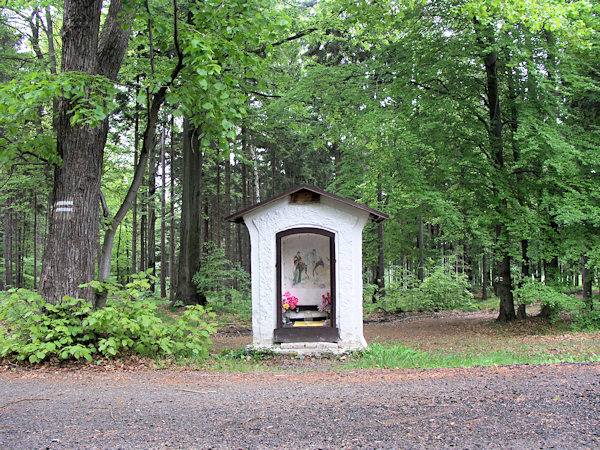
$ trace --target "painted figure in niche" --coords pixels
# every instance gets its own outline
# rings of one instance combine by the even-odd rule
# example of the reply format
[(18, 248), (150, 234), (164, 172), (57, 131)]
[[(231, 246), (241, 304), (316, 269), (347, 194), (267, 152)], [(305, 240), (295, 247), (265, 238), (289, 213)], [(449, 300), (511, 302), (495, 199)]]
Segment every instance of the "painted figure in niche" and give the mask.
[(318, 261), (314, 264), (313, 269), (313, 278), (317, 277), (316, 276), (316, 271), (318, 267), (323, 267), (324, 269), (324, 262), (322, 258), (320, 257)]
[[(307, 255), (306, 260), (307, 258), (307, 268), (311, 268), (313, 279), (315, 275), (315, 266), (317, 258), (316, 248), (315, 250), (314, 247)], [(308, 276), (308, 270), (307, 272), (307, 278)]]
[(302, 259), (300, 251), (298, 251), (296, 255), (294, 257), (294, 269), (295, 267), (294, 273), (293, 286), (302, 282), (302, 272), (307, 270), (306, 269), (305, 264)]

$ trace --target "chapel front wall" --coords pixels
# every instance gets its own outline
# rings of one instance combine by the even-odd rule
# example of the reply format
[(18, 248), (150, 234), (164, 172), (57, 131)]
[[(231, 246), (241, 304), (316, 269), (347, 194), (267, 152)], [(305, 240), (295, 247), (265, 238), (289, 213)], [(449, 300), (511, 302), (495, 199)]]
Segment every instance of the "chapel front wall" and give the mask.
[(340, 345), (347, 348), (361, 348), (367, 345), (363, 336), (362, 313), (362, 230), (369, 217), (369, 213), (350, 206), (321, 195), (320, 203), (290, 203), (288, 196), (250, 212), (243, 217), (249, 231), (251, 244), (252, 282), (252, 310), (253, 344), (257, 346), (269, 346), (273, 344), (273, 330), (277, 327), (276, 298), (276, 233), (292, 228), (319, 228), (335, 233), (335, 270), (337, 294), (336, 321), (340, 334)]

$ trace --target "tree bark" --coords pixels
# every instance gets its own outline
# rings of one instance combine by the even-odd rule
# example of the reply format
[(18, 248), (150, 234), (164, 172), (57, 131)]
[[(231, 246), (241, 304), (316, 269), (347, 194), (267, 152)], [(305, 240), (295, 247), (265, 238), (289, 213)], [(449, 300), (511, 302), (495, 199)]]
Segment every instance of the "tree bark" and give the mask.
[(170, 252), (169, 265), (170, 287), (170, 299), (171, 303), (175, 303), (176, 283), (175, 269), (176, 265), (175, 261), (176, 255), (175, 206), (175, 156), (175, 146), (174, 142), (175, 138), (174, 119), (171, 115), (170, 146)]
[[(230, 155), (228, 150), (224, 163), (225, 167), (225, 178), (224, 213), (225, 217), (229, 216), (231, 212), (231, 170)], [(225, 253), (227, 261), (232, 261), (231, 229), (230, 222), (224, 224)]]
[[(385, 277), (384, 270), (385, 272), (384, 249), (384, 230), (382, 221), (377, 225), (378, 231), (377, 236), (378, 258), (375, 273), (375, 282), (377, 286), (376, 292), (374, 292), (373, 298), (373, 302), (377, 301), (375, 295), (376, 294), (384, 298), (385, 294)], [(378, 174), (378, 189), (377, 198), (379, 207), (383, 206), (383, 195), (381, 181), (381, 174)]]
[(420, 214), (418, 217), (418, 241), (417, 239), (418, 245), (419, 254), (418, 269), (418, 278), (420, 282), (424, 282), (424, 239), (423, 218)]
[(34, 199), (33, 206), (34, 212), (33, 235), (33, 244), (34, 274), (34, 287), (33, 285), (34, 290), (37, 290), (37, 282), (38, 278), (37, 277), (38, 273), (37, 266), (37, 255), (38, 251), (37, 247), (38, 235), (38, 222), (37, 199), (37, 194), (34, 194)]
[[(96, 241), (99, 230), (99, 219), (98, 208), (100, 196), (100, 185), (104, 148), (108, 131), (108, 118), (93, 128), (87, 125), (71, 125), (73, 102), (64, 97), (59, 102), (57, 126), (57, 152), (63, 163), (55, 168), (52, 211), (49, 222), (49, 230), (39, 287), (40, 292), (48, 301), (56, 303), (65, 295), (94, 301), (93, 289), (78, 287), (82, 284), (90, 282), (94, 278)], [(124, 26), (120, 0), (111, 1), (101, 37), (99, 33), (102, 0), (86, 1), (66, 0), (64, 4), (61, 71), (103, 75), (113, 81), (116, 77), (124, 56), (130, 32), (130, 26)]]
[[(526, 281), (529, 279), (530, 273), (530, 263), (528, 253), (528, 240), (524, 239), (521, 241), (522, 253), (522, 268), (521, 279), (519, 283), (519, 288)], [(521, 319), (525, 319), (527, 317), (526, 308), (526, 304), (519, 304), (517, 312), (517, 318)]]
[(586, 256), (582, 253), (580, 260), (582, 268), (581, 273), (582, 279), (583, 293), (583, 297), (584, 301), (591, 311), (593, 309), (592, 292), (593, 272), (587, 266), (588, 261)]
[[(148, 270), (152, 270), (152, 275), (156, 277), (156, 210), (155, 205), (156, 183), (156, 177), (157, 169), (155, 152), (151, 150), (150, 154), (148, 184), (148, 217), (147, 252), (147, 260)], [(152, 281), (150, 289), (153, 293), (155, 289), (155, 283)]]
[[(138, 258), (137, 260), (138, 253), (138, 238), (137, 197), (137, 190), (133, 199), (132, 216), (132, 259), (131, 270), (132, 274), (138, 273)], [(134, 143), (134, 179), (138, 168), (139, 131), (139, 105), (136, 100), (135, 107)], [(139, 75), (136, 80), (136, 84), (138, 84), (137, 94), (138, 96), (140, 91), (139, 86)]]
[(161, 159), (160, 163), (161, 167), (161, 185), (162, 189), (161, 194), (161, 230), (160, 253), (161, 270), (160, 271), (160, 292), (161, 298), (166, 298), (166, 278), (168, 267), (167, 269), (166, 246), (166, 189), (167, 191), (166, 182), (166, 166), (165, 149), (166, 131), (163, 127), (161, 139), (161, 153), (160, 157)]
[(206, 304), (206, 298), (203, 293), (199, 293), (192, 280), (193, 276), (197, 273), (200, 267), (201, 219), (202, 203), (202, 170), (203, 158), (197, 135), (188, 118), (184, 118), (183, 143), (182, 211), (181, 215), (180, 242), (177, 289), (177, 300), (186, 305), (201, 304)]
[(5, 212), (4, 241), (5, 278), (5, 289), (14, 286), (13, 271), (13, 254), (12, 250), (13, 246), (12, 244), (13, 238), (13, 219), (12, 200), (9, 196), (6, 201)]
[(215, 220), (214, 224), (215, 234), (215, 242), (217, 248), (222, 248), (221, 233), (221, 161), (220, 152), (221, 151), (217, 150), (216, 159), (216, 185), (215, 208)]
[(487, 300), (488, 298), (488, 292), (487, 292), (489, 284), (489, 271), (488, 258), (486, 254), (484, 252), (482, 259), (482, 300)]
[[(502, 125), (500, 105), (498, 74), (498, 55), (496, 51), (491, 51), (485, 56), (484, 61), (486, 71), (487, 93), (487, 100), (489, 111), (489, 127), (488, 131), (495, 167), (499, 175), (503, 175), (505, 170), (502, 137)], [(500, 217), (496, 227), (497, 250), (498, 254), (497, 277), (497, 292), (500, 299), (498, 322), (513, 321), (516, 317), (512, 292), (512, 284), (510, 268), (510, 257), (502, 240), (507, 231)], [(494, 45), (494, 38), (489, 36), (489, 45)], [(501, 209), (506, 209), (506, 203), (504, 199)], [(498, 195), (498, 187), (494, 186), (494, 189)]]

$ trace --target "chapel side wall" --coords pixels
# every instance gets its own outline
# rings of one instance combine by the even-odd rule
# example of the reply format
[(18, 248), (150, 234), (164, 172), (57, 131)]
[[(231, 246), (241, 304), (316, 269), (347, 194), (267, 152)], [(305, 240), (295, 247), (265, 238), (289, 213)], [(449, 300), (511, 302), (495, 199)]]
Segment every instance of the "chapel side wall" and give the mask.
[(362, 347), (366, 345), (363, 335), (362, 318), (362, 230), (368, 219), (368, 213), (322, 196), (319, 204), (291, 204), (286, 197), (266, 207), (247, 214), (244, 219), (250, 233), (252, 270), (252, 310), (253, 344), (257, 346), (268, 346), (273, 344), (273, 331), (277, 322), (275, 305), (276, 291), (276, 234), (287, 229), (309, 227), (320, 228), (335, 233), (336, 264), (335, 268), (337, 295), (336, 321), (340, 332), (340, 344), (352, 348)]
[(337, 315), (340, 333), (340, 342), (350, 348), (362, 348), (367, 345), (363, 335), (363, 312), (362, 297), (363, 291), (362, 268), (362, 231), (368, 219), (368, 213), (362, 217), (358, 217), (352, 229), (339, 235), (339, 248), (338, 271), (346, 275), (338, 281), (339, 296)]

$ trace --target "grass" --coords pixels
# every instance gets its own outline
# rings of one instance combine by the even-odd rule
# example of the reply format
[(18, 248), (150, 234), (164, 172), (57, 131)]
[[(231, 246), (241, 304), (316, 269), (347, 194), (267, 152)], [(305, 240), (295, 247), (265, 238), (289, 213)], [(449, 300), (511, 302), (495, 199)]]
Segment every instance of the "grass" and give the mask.
[(541, 347), (527, 348), (529, 346), (515, 347), (505, 351), (491, 351), (468, 355), (447, 353), (430, 353), (410, 348), (400, 344), (385, 345), (376, 343), (371, 345), (366, 351), (358, 353), (352, 357), (348, 363), (344, 365), (344, 369), (367, 369), (384, 368), (388, 369), (401, 368), (420, 368), (424, 369), (433, 368), (467, 367), (480, 366), (494, 366), (516, 364), (538, 364), (568, 362), (600, 362), (600, 354), (592, 352), (588, 354), (577, 352), (573, 353), (567, 352), (558, 356), (547, 353)]

